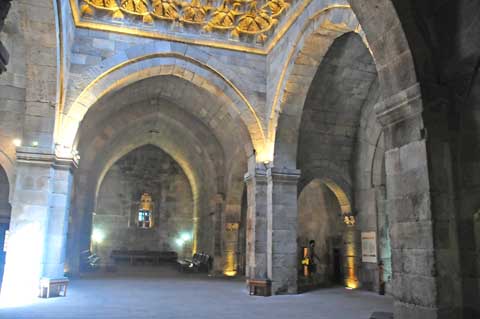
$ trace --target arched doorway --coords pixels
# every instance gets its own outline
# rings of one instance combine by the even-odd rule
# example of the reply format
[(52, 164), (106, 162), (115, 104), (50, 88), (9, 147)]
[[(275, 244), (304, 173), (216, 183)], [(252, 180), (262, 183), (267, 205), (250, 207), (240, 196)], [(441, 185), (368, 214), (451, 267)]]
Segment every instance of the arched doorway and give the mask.
[[(348, 226), (344, 223), (341, 205), (335, 193), (324, 183), (319, 179), (314, 179), (305, 186), (300, 192), (298, 200), (299, 226), (299, 239), (298, 237), (299, 250), (302, 254), (305, 248), (313, 251), (307, 252), (313, 257), (309, 262), (313, 263), (312, 272), (305, 273), (305, 264), (300, 265), (299, 280), (299, 291), (303, 291), (313, 287), (337, 285), (343, 285), (345, 282), (344, 278), (347, 269), (344, 264), (348, 259), (347, 253), (350, 251), (344, 247), (344, 235)], [(316, 244), (311, 248), (311, 240)]]
[[(181, 258), (191, 258), (192, 254), (193, 218), (193, 196), (189, 181), (182, 169), (169, 155), (156, 146), (150, 145), (145, 145), (131, 151), (116, 161), (108, 170), (99, 187), (92, 223), (92, 251), (100, 258), (99, 263), (101, 267), (108, 266), (117, 261), (121, 263), (127, 258), (120, 256), (121, 252), (136, 251), (154, 252), (163, 253), (166, 260), (169, 255)], [(144, 260), (143, 263), (151, 264), (154, 260)], [(145, 204), (146, 199), (150, 200), (152, 204)]]
[[(280, 121), (275, 158), (280, 158), (276, 165), (287, 165), (289, 158), (296, 157), (296, 166), (301, 172), (299, 191), (306, 189), (306, 193), (299, 196), (299, 221), (305, 208), (303, 201), (310, 187), (317, 186), (317, 196), (311, 196), (315, 202), (322, 193), (327, 200), (331, 216), (338, 215), (338, 220), (329, 223), (333, 232), (322, 236), (320, 245), (326, 260), (320, 270), (318, 282), (324, 284), (332, 284), (335, 272), (334, 259), (343, 266), (337, 268), (337, 277), (342, 277), (342, 284), (350, 288), (379, 289), (380, 275), (378, 261), (390, 262), (389, 230), (384, 208), (386, 195), (385, 182), (383, 134), (381, 126), (377, 120), (374, 108), (381, 96), (378, 76), (375, 63), (368, 48), (360, 35), (350, 32), (329, 40), (329, 48), (321, 58), (316, 71), (312, 76), (309, 88), (304, 93), (304, 104), (300, 113), (280, 115)], [(305, 244), (305, 234), (301, 233), (303, 229), (299, 226), (299, 247)], [(292, 144), (292, 137), (298, 136), (297, 149), (281, 144)], [(338, 244), (328, 243), (328, 237), (336, 237)], [(337, 227), (333, 225), (342, 222), (347, 225)], [(370, 247), (371, 251), (365, 256), (366, 247)], [(282, 152), (293, 151), (286, 156)], [(326, 249), (327, 245), (338, 246)], [(318, 225), (317, 233), (321, 232)]]
[[(144, 79), (107, 94), (96, 102), (87, 112), (80, 126), (76, 139), (76, 146), (81, 160), (74, 175), (72, 203), (72, 216), (69, 229), (68, 268), (73, 275), (79, 272), (79, 253), (95, 247), (105, 266), (113, 262), (110, 257), (113, 250), (146, 250), (175, 251), (180, 258), (192, 258), (192, 253), (203, 252), (214, 258), (213, 271), (219, 274), (236, 275), (238, 236), (243, 185), (243, 175), (246, 170), (246, 153), (251, 147), (248, 131), (240, 119), (229, 114), (222, 99), (182, 78), (167, 75)], [(145, 191), (152, 197), (154, 230), (138, 229), (138, 209), (140, 198)], [(114, 243), (108, 241), (105, 233), (102, 245), (95, 245), (92, 240), (100, 228), (109, 233), (122, 232), (126, 238), (110, 238)], [(176, 238), (188, 235), (188, 243), (180, 248)], [(113, 232), (114, 220), (120, 221)], [(167, 230), (161, 228), (169, 223)], [(183, 88), (176, 91), (172, 87)], [(232, 127), (231, 131), (222, 127)], [(149, 241), (148, 245), (140, 243)]]

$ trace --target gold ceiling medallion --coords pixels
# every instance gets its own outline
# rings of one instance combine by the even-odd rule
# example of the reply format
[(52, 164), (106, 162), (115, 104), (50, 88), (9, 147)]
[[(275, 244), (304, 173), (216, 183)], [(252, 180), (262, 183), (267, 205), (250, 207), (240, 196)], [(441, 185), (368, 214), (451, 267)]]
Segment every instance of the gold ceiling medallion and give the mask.
[(207, 31), (210, 32), (215, 29), (220, 31), (231, 30), (235, 28), (236, 17), (243, 13), (239, 11), (240, 3), (234, 3), (233, 8), (230, 8), (229, 4), (230, 0), (223, 0), (221, 6), (216, 9), (207, 25), (203, 28)]
[(152, 16), (159, 19), (174, 21), (179, 19), (179, 17), (180, 17), (178, 8), (179, 4), (174, 0), (153, 0), (152, 7), (153, 5)]
[(121, 20), (127, 18), (141, 18), (144, 24), (153, 25), (162, 21), (169, 22), (175, 25), (201, 26), (202, 30), (209, 32), (217, 31), (222, 32), (228, 31), (230, 36), (234, 39), (241, 39), (248, 42), (264, 43), (271, 30), (278, 22), (277, 17), (290, 7), (289, 0), (259, 0), (262, 4), (257, 6), (257, 0), (223, 0), (218, 7), (212, 5), (212, 0), (206, 0), (206, 4), (199, 0), (190, 0), (180, 3), (175, 0), (80, 0), (82, 4), (80, 11), (82, 15), (94, 18), (97, 14), (101, 16), (110, 15), (115, 20)]
[(278, 20), (275, 19), (268, 15), (267, 11), (257, 8), (257, 1), (251, 2), (249, 10), (243, 15), (239, 19), (238, 23), (236, 27), (232, 32), (232, 36), (237, 37), (237, 38), (241, 35), (248, 35), (256, 37), (256, 42), (263, 43), (267, 38), (266, 34), (272, 27), (278, 23)]
[(289, 8), (290, 4), (286, 2), (283, 0), (270, 0), (261, 8), (270, 12), (271, 17), (275, 18), (282, 14), (285, 10)]
[(183, 2), (182, 5), (183, 11), (183, 15), (180, 21), (189, 24), (195, 24), (199, 25), (204, 24), (209, 11), (213, 9), (210, 5), (203, 6), (200, 0), (193, 0), (190, 2)]
[(144, 23), (150, 24), (154, 22), (150, 14), (150, 12), (148, 4), (146, 0), (121, 0), (120, 8), (123, 12), (133, 16), (141, 17)]
[(100, 11), (107, 12), (111, 14), (113, 19), (123, 19), (124, 17), (116, 1), (117, 0), (84, 0), (85, 3), (81, 6), (81, 11), (82, 15), (94, 16), (95, 12), (94, 9)]

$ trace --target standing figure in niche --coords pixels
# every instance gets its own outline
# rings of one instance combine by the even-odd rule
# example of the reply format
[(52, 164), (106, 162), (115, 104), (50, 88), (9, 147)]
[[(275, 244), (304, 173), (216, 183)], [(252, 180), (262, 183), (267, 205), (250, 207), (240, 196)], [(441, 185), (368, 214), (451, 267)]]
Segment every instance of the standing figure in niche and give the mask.
[(317, 266), (315, 262), (315, 259), (320, 262), (320, 260), (318, 256), (315, 252), (315, 242), (314, 240), (310, 240), (309, 243), (309, 260), (310, 258), (309, 270), (311, 274), (316, 273), (317, 269)]

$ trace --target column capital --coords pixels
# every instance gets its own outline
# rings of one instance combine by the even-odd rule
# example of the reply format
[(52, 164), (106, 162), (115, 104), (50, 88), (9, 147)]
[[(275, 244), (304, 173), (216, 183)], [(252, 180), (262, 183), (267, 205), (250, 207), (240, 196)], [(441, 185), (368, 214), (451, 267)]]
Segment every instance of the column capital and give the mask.
[(375, 112), (376, 112), (378, 121), (384, 126), (388, 126), (398, 122), (401, 122), (405, 120), (419, 115), (422, 113), (423, 109), (422, 97), (420, 84), (417, 83), (412, 86), (394, 95), (383, 100), (375, 105)]
[(53, 167), (57, 169), (68, 170), (73, 170), (78, 167), (78, 163), (75, 157), (60, 157), (54, 154), (49, 151), (31, 147), (18, 147), (16, 151), (16, 157), (17, 163), (23, 164), (27, 164), (41, 166), (49, 166)]
[(258, 168), (258, 167), (251, 171), (247, 172), (244, 176), (244, 182), (246, 183), (251, 182), (255, 180), (260, 182), (262, 181), (266, 182), (267, 181), (269, 176), (270, 176), (270, 170), (269, 168), (263, 169), (265, 168)]
[(260, 168), (256, 168), (254, 172), (247, 172), (244, 176), (244, 181), (248, 182), (254, 179), (254, 178), (258, 181), (263, 182), (261, 181), (267, 182), (270, 178), (275, 182), (292, 182), (297, 183), (301, 175), (301, 171), (297, 169), (282, 168), (270, 167), (264, 168), (266, 169)]
[(301, 176), (301, 171), (297, 169), (281, 168), (272, 167), (270, 170), (270, 173), (272, 177), (272, 181), (276, 183), (278, 182), (283, 183), (298, 183), (299, 180)]

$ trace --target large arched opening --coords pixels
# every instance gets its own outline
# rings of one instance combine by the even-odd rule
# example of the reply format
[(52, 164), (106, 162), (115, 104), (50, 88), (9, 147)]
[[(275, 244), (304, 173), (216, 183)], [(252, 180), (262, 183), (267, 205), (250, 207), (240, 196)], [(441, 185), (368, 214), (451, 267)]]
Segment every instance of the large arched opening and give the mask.
[[(239, 263), (244, 259), (239, 246), (243, 184), (243, 175), (246, 170), (247, 152), (252, 152), (252, 146), (248, 130), (240, 118), (229, 111), (224, 99), (180, 77), (164, 75), (140, 80), (106, 94), (90, 107), (80, 125), (75, 140), (75, 148), (80, 158), (78, 169), (74, 173), (71, 220), (69, 225), (68, 264), (67, 268), (70, 273), (77, 274), (81, 271), (82, 252), (89, 250), (100, 258), (101, 267), (112, 269), (119, 262), (114, 255), (120, 251), (140, 251), (160, 253), (175, 253), (179, 259), (191, 258), (193, 253), (202, 252), (213, 257), (213, 272), (231, 276), (236, 274)], [(153, 204), (148, 226), (141, 222), (142, 194), (148, 194)]]
[[(307, 61), (307, 56), (315, 56), (318, 66), (315, 73), (304, 76), (309, 89), (290, 87), (283, 101), (286, 113), (280, 113), (275, 150), (276, 166), (290, 167), (292, 159), (296, 159), (295, 167), (301, 171), (299, 186), (299, 216), (298, 249), (302, 248), (311, 240), (315, 240), (319, 266), (315, 275), (306, 280), (300, 272), (299, 290), (304, 283), (308, 286), (329, 285), (336, 282), (351, 288), (361, 288), (380, 291), (380, 275), (389, 289), (391, 275), (388, 219), (385, 213), (385, 188), (384, 149), (382, 129), (376, 118), (374, 107), (379, 101), (380, 91), (376, 65), (364, 40), (356, 33), (341, 33), (332, 38), (330, 33), (325, 35), (320, 33), (312, 36), (317, 43), (324, 43), (323, 53), (309, 49), (302, 52), (296, 61), (299, 69), (303, 60)], [(306, 204), (306, 197), (318, 202), (315, 208)], [(382, 276), (379, 261), (388, 263)], [(296, 102), (303, 100), (303, 107), (295, 109)], [(326, 224), (319, 222), (320, 215)], [(367, 245), (371, 251), (367, 254)], [(330, 231), (325, 232), (323, 226)]]

